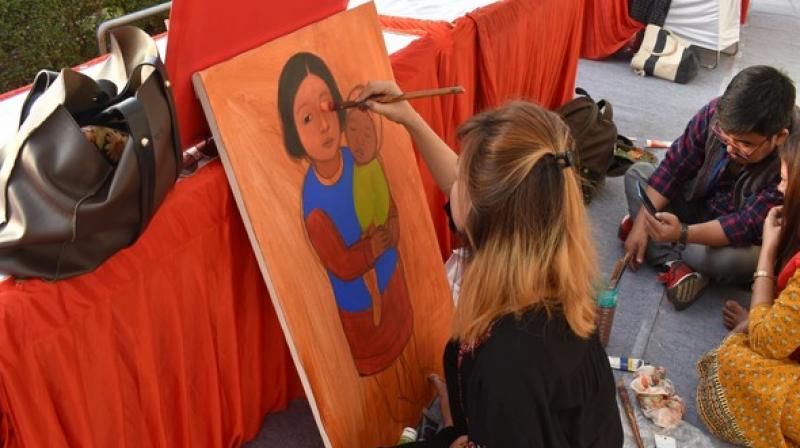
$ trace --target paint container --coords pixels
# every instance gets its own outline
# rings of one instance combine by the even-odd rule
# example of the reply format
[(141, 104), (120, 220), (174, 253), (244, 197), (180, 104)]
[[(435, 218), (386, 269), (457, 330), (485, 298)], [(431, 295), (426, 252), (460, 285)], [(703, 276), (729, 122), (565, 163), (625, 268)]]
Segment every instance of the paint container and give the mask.
[(597, 330), (599, 335), (602, 346), (606, 347), (609, 341), (617, 302), (618, 289), (602, 289), (597, 296), (598, 309), (596, 321)]
[(639, 368), (644, 365), (644, 361), (640, 359), (634, 358), (618, 357), (612, 356), (608, 356), (609, 362), (612, 369), (629, 372), (635, 372)]
[(404, 428), (397, 445), (407, 444), (408, 443), (415, 442), (417, 439), (417, 431), (413, 428), (408, 427)]

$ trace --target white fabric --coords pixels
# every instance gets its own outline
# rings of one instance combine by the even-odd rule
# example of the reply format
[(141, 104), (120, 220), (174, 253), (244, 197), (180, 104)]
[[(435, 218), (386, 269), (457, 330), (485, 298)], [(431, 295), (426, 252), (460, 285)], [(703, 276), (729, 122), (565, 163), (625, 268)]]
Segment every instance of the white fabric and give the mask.
[(668, 14), (665, 21), (664, 28), (672, 31), (679, 36), (685, 39), (689, 44), (716, 51), (725, 49), (738, 42), (740, 37), (740, 21), (741, 0), (672, 0)]
[(447, 278), (451, 289), (451, 293), (454, 305), (457, 306), (459, 297), (462, 280), (463, 268), (465, 261), (466, 255), (463, 248), (460, 248), (453, 251), (451, 255), (445, 263), (445, 269)]
[[(452, 22), (470, 12), (478, 8), (497, 2), (497, 0), (396, 0), (375, 0), (376, 9), (379, 14), (401, 17), (443, 21)], [(351, 8), (366, 3), (371, 0), (351, 0), (347, 8)]]
[(390, 55), (408, 46), (410, 43), (419, 38), (419, 36), (415, 35), (411, 35), (394, 32), (384, 31), (383, 34), (387, 52)]

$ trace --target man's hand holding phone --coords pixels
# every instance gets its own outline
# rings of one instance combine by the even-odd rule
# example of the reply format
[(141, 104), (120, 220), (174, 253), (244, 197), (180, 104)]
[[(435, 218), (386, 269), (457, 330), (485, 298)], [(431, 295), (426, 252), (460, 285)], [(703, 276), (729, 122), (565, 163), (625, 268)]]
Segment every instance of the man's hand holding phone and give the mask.
[(636, 218), (632, 229), (625, 243), (625, 248), (626, 254), (630, 254), (630, 267), (635, 271), (644, 261), (648, 243), (650, 239), (661, 242), (665, 238), (667, 234), (671, 234), (674, 229), (672, 224), (677, 223), (678, 238), (680, 235), (680, 223), (675, 216), (669, 213), (659, 212), (646, 192), (646, 187), (641, 182), (637, 184), (637, 194), (642, 204), (642, 207)]
[(656, 208), (650, 199), (646, 192), (646, 189), (640, 181), (637, 185), (637, 194), (644, 208), (651, 216), (655, 216), (658, 212)]
[(644, 226), (647, 236), (657, 242), (664, 243), (674, 243), (679, 240), (681, 232), (681, 223), (677, 216), (673, 214), (665, 212), (658, 212), (656, 208), (646, 193), (646, 189), (642, 183), (637, 183), (637, 193), (646, 213), (639, 213), (644, 216)]

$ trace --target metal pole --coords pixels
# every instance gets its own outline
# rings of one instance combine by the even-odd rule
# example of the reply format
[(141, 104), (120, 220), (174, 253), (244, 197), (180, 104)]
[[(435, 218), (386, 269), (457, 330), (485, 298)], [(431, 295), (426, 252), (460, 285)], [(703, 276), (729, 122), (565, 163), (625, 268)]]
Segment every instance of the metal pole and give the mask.
[(172, 2), (170, 1), (131, 13), (103, 22), (98, 26), (97, 35), (98, 46), (100, 55), (108, 53), (108, 49), (107, 36), (110, 30), (122, 26), (124, 26), (145, 18), (167, 12), (171, 9)]

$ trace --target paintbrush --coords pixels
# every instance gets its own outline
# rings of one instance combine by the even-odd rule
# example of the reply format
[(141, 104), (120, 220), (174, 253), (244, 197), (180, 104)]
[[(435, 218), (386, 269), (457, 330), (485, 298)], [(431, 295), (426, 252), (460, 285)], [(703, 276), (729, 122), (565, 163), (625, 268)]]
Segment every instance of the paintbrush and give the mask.
[(629, 395), (625, 385), (624, 380), (620, 379), (617, 383), (618, 394), (619, 394), (622, 405), (632, 430), (638, 448), (644, 448), (644, 444), (640, 432), (634, 411), (630, 401)]
[(432, 97), (436, 96), (465, 93), (465, 89), (460, 86), (419, 90), (400, 94), (382, 95), (374, 96), (362, 101), (346, 101), (338, 103), (328, 102), (321, 104), (322, 109), (328, 111), (333, 111), (356, 107), (363, 107), (367, 100), (385, 104), (408, 100)]
[(630, 261), (632, 254), (629, 253), (615, 263), (615, 266), (609, 281), (607, 289), (612, 290), (616, 289), (620, 280), (626, 269)]

